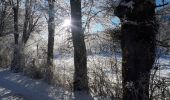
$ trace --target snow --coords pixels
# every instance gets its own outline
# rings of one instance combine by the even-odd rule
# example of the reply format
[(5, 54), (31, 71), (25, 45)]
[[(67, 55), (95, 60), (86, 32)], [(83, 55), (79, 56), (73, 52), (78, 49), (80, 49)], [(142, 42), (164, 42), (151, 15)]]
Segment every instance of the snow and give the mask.
[[(76, 97), (76, 100), (91, 100), (92, 98), (91, 96), (83, 95), (79, 93), (75, 94), (69, 91), (68, 91), (63, 87), (64, 88), (60, 87), (51, 86), (47, 84), (42, 80), (34, 80), (25, 76), (21, 73), (12, 73), (7, 69), (0, 69), (0, 100), (72, 100)], [(97, 54), (93, 55), (89, 55), (88, 57), (87, 64), (89, 71), (89, 75), (93, 77), (93, 71), (100, 70), (101, 67), (102, 69), (108, 78), (112, 83), (116, 81), (115, 73), (116, 74), (112, 68), (111, 70), (111, 63), (115, 64), (115, 62), (112, 62), (116, 56), (117, 60), (117, 63), (119, 67), (119, 71), (121, 67), (121, 63), (122, 57), (121, 59), (121, 54), (112, 55), (102, 54)], [(64, 57), (59, 57), (55, 59), (56, 71), (56, 73), (60, 75), (61, 78), (63, 75), (67, 75), (64, 77), (69, 77), (71, 80), (73, 77), (74, 68), (73, 57), (71, 56), (62, 56)], [(170, 55), (165, 55), (167, 56), (161, 56), (157, 61), (160, 65), (160, 70), (157, 71), (157, 75), (159, 75), (162, 77), (166, 77), (168, 78), (170, 74)], [(97, 100), (98, 96), (97, 98), (94, 94), (93, 99)], [(67, 84), (69, 83), (65, 83), (63, 84)], [(89, 79), (92, 80), (94, 79)]]
[(160, 57), (157, 62), (158, 64), (159, 62), (159, 66), (160, 68), (159, 69), (161, 70), (158, 70), (157, 75), (158, 75), (165, 78), (169, 78), (170, 72), (170, 55), (164, 55), (160, 56)]
[[(93, 74), (93, 71), (98, 70), (102, 68), (102, 69), (110, 80), (114, 81), (115, 79), (115, 74), (117, 74), (113, 72), (116, 72), (112, 69), (111, 68), (111, 64), (112, 62), (110, 61), (114, 61), (115, 57), (117, 60), (117, 64), (119, 68), (120, 71), (121, 67), (121, 61), (122, 59), (121, 54), (115, 54), (117, 55), (111, 54), (96, 54), (92, 55), (89, 55), (87, 59), (87, 63), (88, 69), (90, 75)], [(55, 64), (57, 68), (56, 72), (59, 71), (58, 73), (60, 73), (62, 75), (64, 72), (66, 76), (72, 79), (74, 70), (74, 65), (73, 61), (74, 63), (73, 57), (69, 56), (71, 57), (65, 57), (57, 59), (55, 59)], [(161, 76), (162, 77), (166, 77), (168, 78), (170, 74), (170, 55), (165, 55), (163, 56), (164, 55), (160, 56), (156, 63), (159, 63), (159, 70), (157, 71), (157, 75)], [(115, 62), (112, 63), (115, 64)]]
[[(47, 84), (41, 80), (34, 80), (22, 75), (21, 73), (17, 74), (16, 73), (12, 73), (7, 69), (0, 69), (0, 100), (71, 100), (75, 98), (72, 92), (69, 92), (65, 90), (62, 88), (58, 87), (54, 87)], [(83, 100), (82, 97), (85, 100), (87, 100), (87, 98), (90, 100), (89, 97), (91, 96), (84, 95), (77, 93), (76, 100), (79, 100), (77, 97), (81, 98), (81, 100)]]

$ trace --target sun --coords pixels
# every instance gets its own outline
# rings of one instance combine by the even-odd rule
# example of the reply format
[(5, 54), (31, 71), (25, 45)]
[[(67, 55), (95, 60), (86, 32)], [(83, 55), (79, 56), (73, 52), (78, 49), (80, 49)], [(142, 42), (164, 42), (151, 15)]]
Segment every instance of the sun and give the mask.
[(66, 27), (70, 26), (71, 24), (71, 20), (69, 19), (65, 19), (63, 23), (63, 26)]

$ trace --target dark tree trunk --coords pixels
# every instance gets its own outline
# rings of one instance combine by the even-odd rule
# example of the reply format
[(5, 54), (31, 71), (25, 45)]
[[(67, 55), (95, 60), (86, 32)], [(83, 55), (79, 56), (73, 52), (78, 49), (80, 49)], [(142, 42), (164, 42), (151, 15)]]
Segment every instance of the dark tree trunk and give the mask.
[[(155, 36), (157, 32), (157, 27), (155, 15), (155, 1), (153, 0), (121, 0), (124, 1), (124, 4), (120, 3), (116, 10), (116, 14), (120, 17), (122, 21), (121, 34), (121, 38), (122, 58), (122, 75), (123, 81), (122, 79), (123, 89), (123, 100), (149, 100), (149, 89), (150, 71), (152, 68), (154, 63), (155, 57)], [(126, 3), (133, 1), (133, 8), (132, 8), (125, 6), (125, 2)]]
[(14, 16), (13, 14), (14, 20), (14, 38), (15, 42), (13, 43), (15, 43), (14, 47), (14, 51), (13, 58), (11, 66), (11, 71), (15, 72), (19, 72), (20, 68), (19, 69), (20, 64), (20, 60), (18, 59), (20, 59), (19, 54), (19, 39), (18, 24), (18, 15), (19, 5), (19, 1), (17, 1), (17, 4), (13, 6), (13, 10)]
[(84, 40), (84, 36), (82, 28), (82, 21), (81, 17), (82, 19), (81, 6), (81, 0), (70, 0), (71, 8), (71, 23), (72, 37), (74, 49), (74, 67), (75, 65), (74, 79), (73, 88), (75, 92), (78, 91), (83, 91), (88, 92), (89, 90), (88, 85), (87, 68), (87, 61), (86, 48)]
[(4, 34), (5, 22), (6, 14), (7, 10), (6, 12), (7, 8), (7, 3), (4, 1), (2, 1), (0, 2), (2, 6), (1, 7), (2, 12), (0, 16), (0, 37), (6, 35)]
[(23, 71), (23, 69), (25, 66), (25, 46), (29, 38), (33, 28), (35, 27), (33, 27), (33, 23), (32, 19), (33, 21), (33, 16), (31, 15), (32, 11), (32, 2), (33, 4), (32, 0), (26, 0), (25, 3), (25, 17), (23, 31), (22, 41), (19, 43), (20, 49), (19, 48), (20, 52), (20, 56), (19, 54), (20, 58), (20, 62), (21, 62), (20, 66), (20, 70)]
[(49, 34), (48, 37), (48, 47), (47, 62), (47, 66), (45, 80), (50, 84), (52, 83), (53, 77), (53, 55), (54, 41), (55, 26), (54, 17), (55, 17), (54, 6), (54, 1), (56, 0), (48, 0), (49, 6), (49, 14), (48, 29)]
[(31, 16), (32, 18), (31, 14), (32, 10), (32, 0), (26, 0), (25, 3), (25, 18), (24, 22), (23, 33), (22, 41), (25, 45), (28, 40), (31, 32), (31, 28), (33, 27), (32, 23), (34, 23), (30, 20), (32, 20)]

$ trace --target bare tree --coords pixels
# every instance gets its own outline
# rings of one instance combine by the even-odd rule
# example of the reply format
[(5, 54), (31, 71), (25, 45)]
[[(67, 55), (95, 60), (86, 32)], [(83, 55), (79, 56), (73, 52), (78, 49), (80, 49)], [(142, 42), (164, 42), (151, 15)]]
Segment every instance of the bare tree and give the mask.
[(36, 16), (35, 18), (33, 11), (34, 12), (33, 10), (32, 12), (32, 8), (33, 6), (34, 0), (26, 0), (25, 3), (25, 17), (24, 21), (23, 32), (22, 39), (20, 45), (20, 54), (21, 60), (20, 58), (21, 62), (21, 70), (24, 66), (25, 68), (25, 59), (24, 54), (25, 50), (25, 46), (27, 42), (28, 41), (31, 34), (35, 29), (37, 25), (40, 18), (41, 14)]
[(33, 19), (32, 10), (32, 6), (33, 0), (26, 0), (25, 3), (25, 18), (24, 22), (23, 33), (22, 42), (25, 43), (28, 41), (30, 35), (33, 30), (34, 26), (33, 25)]
[(13, 9), (14, 17), (14, 33), (15, 45), (13, 58), (11, 66), (11, 70), (15, 72), (17, 72), (22, 71), (25, 64), (24, 57), (24, 53), (25, 45), (27, 42), (31, 33), (35, 30), (35, 26), (36, 26), (38, 21), (40, 17), (41, 16), (35, 17), (34, 17), (32, 9), (33, 5), (33, 0), (26, 0), (25, 3), (25, 17), (24, 22), (23, 33), (20, 37), (19, 35), (20, 31), (19, 33), (19, 21), (18, 23), (19, 17), (19, 11), (18, 13), (19, 9), (19, 4), (21, 0), (13, 1), (14, 0), (9, 0), (9, 2)]
[(85, 45), (83, 32), (82, 27), (82, 21), (81, 4), (81, 0), (70, 0), (71, 8), (71, 23), (72, 37), (74, 49), (74, 65), (75, 69), (74, 76), (74, 81), (73, 85), (75, 93), (77, 91), (83, 91), (88, 92), (89, 90), (88, 84), (87, 69), (87, 62), (86, 47)]
[(6, 9), (7, 11), (7, 6), (6, 2), (2, 0), (3, 1), (0, 1), (1, 6), (0, 11), (1, 11), (0, 20), (0, 32), (1, 30), (0, 36), (3, 36), (4, 30), (4, 24), (5, 26), (4, 22), (5, 24), (6, 11), (7, 13)]
[(14, 38), (15, 42), (13, 43), (15, 43), (14, 47), (14, 51), (13, 58), (11, 65), (11, 70), (14, 72), (19, 72), (19, 67), (20, 65), (19, 58), (20, 60), (19, 55), (19, 38), (18, 23), (18, 18), (19, 4), (20, 0), (16, 0), (16, 2), (15, 2), (12, 0), (9, 1), (12, 6), (13, 11), (14, 15), (13, 13), (14, 25)]
[(49, 13), (48, 28), (48, 34), (49, 32), (48, 37), (48, 47), (47, 62), (47, 66), (45, 80), (50, 84), (52, 82), (53, 78), (53, 56), (54, 42), (55, 25), (54, 19), (55, 17), (54, 4), (55, 0), (48, 0), (49, 8)]

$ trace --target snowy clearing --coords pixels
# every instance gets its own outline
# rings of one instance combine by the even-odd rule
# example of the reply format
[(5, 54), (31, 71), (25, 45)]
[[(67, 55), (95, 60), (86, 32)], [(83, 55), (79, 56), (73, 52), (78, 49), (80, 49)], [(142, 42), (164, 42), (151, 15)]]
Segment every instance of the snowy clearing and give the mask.
[[(11, 73), (8, 69), (0, 69), (0, 100), (70, 100), (74, 99), (73, 93), (65, 91), (64, 89), (51, 86), (48, 85), (41, 80), (34, 80), (22, 75), (22, 74)], [(78, 95), (81, 97), (84, 95)], [(76, 100), (78, 100), (77, 98)], [(86, 98), (87, 100), (87, 97)]]
[[(10, 69), (0, 69), (0, 100), (75, 100), (74, 94), (71, 92), (69, 92), (63, 88), (59, 87), (54, 87), (47, 84), (41, 80), (34, 80), (23, 75), (24, 74), (18, 73), (12, 73), (8, 70)], [(111, 70), (109, 66), (110, 66), (110, 61), (114, 60), (112, 59), (114, 58), (107, 56), (95, 55), (93, 56), (88, 56), (88, 65), (92, 72), (92, 69), (95, 70), (94, 68), (96, 68), (103, 67), (108, 74), (107, 75), (109, 78), (110, 79), (114, 77), (109, 75), (112, 73), (107, 71)], [(69, 75), (67, 76), (73, 77), (73, 76), (69, 74), (72, 73), (73, 75), (73, 57), (66, 57), (68, 58), (63, 57), (65, 58), (56, 59), (56, 64), (59, 68), (58, 70), (61, 75), (62, 71)], [(161, 67), (160, 68), (159, 72), (156, 73), (159, 74), (163, 77), (168, 77), (170, 74), (170, 68), (169, 64), (170, 64), (169, 56), (167, 57), (161, 57), (158, 61)], [(79, 95), (77, 96), (82, 99), (76, 99), (77, 100), (83, 100), (82, 97), (85, 100), (93, 99), (91, 97)], [(121, 62), (121, 57), (119, 56), (117, 56), (118, 63), (120, 64)], [(98, 67), (94, 65), (98, 64)], [(60, 65), (65, 64), (62, 66)], [(96, 99), (98, 98), (93, 98)]]

